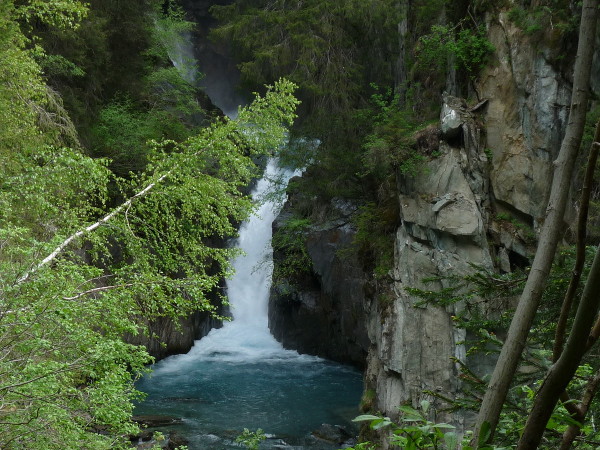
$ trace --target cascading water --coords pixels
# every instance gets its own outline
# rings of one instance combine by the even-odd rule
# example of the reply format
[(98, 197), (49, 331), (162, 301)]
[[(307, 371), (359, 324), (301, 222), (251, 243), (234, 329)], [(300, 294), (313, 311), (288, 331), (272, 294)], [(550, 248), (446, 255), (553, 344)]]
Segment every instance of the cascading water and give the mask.
[[(270, 437), (260, 448), (317, 449), (335, 449), (339, 447), (310, 437), (310, 433), (323, 423), (346, 425), (355, 414), (362, 387), (361, 375), (354, 369), (317, 358), (286, 350), (270, 335), (267, 324), (267, 305), (272, 267), (271, 226), (277, 212), (273, 203), (265, 201), (256, 214), (240, 228), (238, 244), (246, 254), (234, 260), (235, 276), (227, 282), (227, 291), (232, 310), (233, 320), (199, 340), (188, 354), (170, 357), (156, 364), (153, 374), (141, 380), (137, 388), (148, 394), (148, 398), (136, 408), (136, 414), (156, 414), (180, 417), (184, 422), (175, 426), (189, 441), (189, 450), (239, 448), (233, 440), (245, 427), (254, 430), (261, 427)], [(278, 169), (272, 160), (267, 167), (265, 177), (258, 182), (252, 197), (259, 198), (269, 188), (270, 180), (281, 174), (287, 180), (292, 174)]]
[[(213, 358), (230, 361), (254, 361), (272, 358), (287, 358), (298, 353), (287, 351), (273, 338), (268, 329), (267, 307), (272, 269), (271, 226), (277, 214), (276, 206), (273, 202), (268, 201), (262, 203), (255, 215), (241, 225), (237, 245), (244, 253), (233, 261), (234, 277), (226, 281), (228, 298), (233, 318), (232, 322), (226, 322), (222, 328), (213, 330), (190, 351), (186, 358)], [(267, 166), (263, 178), (259, 180), (252, 194), (255, 200), (262, 198), (271, 186), (271, 180), (283, 179), (286, 184), (293, 172), (278, 169), (275, 161), (271, 160)]]

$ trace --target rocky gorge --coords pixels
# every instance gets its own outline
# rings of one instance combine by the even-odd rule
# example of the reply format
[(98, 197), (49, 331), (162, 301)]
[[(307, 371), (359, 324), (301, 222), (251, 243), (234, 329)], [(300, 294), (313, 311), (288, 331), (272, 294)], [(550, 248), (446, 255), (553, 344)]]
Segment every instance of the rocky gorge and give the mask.
[[(397, 174), (398, 227), (395, 232), (393, 266), (385, 278), (379, 281), (355, 259), (345, 253), (357, 230), (348, 217), (359, 206), (337, 200), (316, 207), (315, 222), (305, 233), (306, 250), (310, 260), (310, 269), (297, 279), (273, 285), (269, 315), (271, 331), (288, 347), (365, 367), (365, 391), (362, 408), (398, 418), (398, 406), (409, 403), (416, 408), (424, 398), (432, 403), (432, 420), (463, 424), (465, 417), (441, 411), (444, 405), (432, 392), (451, 398), (461, 390), (459, 360), (481, 376), (490, 372), (493, 362), (485, 358), (466, 358), (465, 331), (455, 327), (453, 318), (464, 305), (460, 303), (445, 307), (423, 304), (408, 288), (435, 290), (446, 287), (442, 277), (472, 273), (475, 267), (500, 273), (527, 266), (535, 250), (536, 237), (546, 208), (553, 167), (565, 129), (570, 101), (572, 58), (564, 54), (565, 48), (552, 41), (536, 41), (510, 21), (506, 11), (486, 20), (487, 36), (495, 49), (492, 61), (483, 71), (474, 88), (480, 100), (466, 101), (446, 93), (439, 98), (440, 122), (431, 127), (427, 161), (418, 174)], [(487, 304), (483, 307), (490, 316), (512, 305), (510, 297)], [(572, 199), (568, 216), (573, 217), (576, 205)], [(300, 194), (292, 191), (288, 202), (293, 203)], [(594, 74), (600, 69), (597, 52), (594, 65)], [(422, 282), (428, 278), (440, 278), (435, 284)], [(598, 77), (594, 77), (593, 90), (598, 93)], [(287, 206), (279, 220), (285, 223)], [(275, 222), (275, 234), (282, 225)], [(574, 179), (572, 191), (579, 188)]]
[[(288, 199), (272, 228), (276, 239), (291, 218), (296, 204), (311, 204), (310, 223), (302, 232), (305, 271), (277, 278), (271, 288), (268, 311), (270, 332), (285, 348), (353, 365), (364, 371), (364, 392), (361, 408), (397, 418), (399, 405), (410, 404), (417, 408), (423, 399), (431, 402), (430, 420), (448, 421), (463, 428), (472, 418), (444, 411), (445, 403), (435, 393), (451, 399), (461, 391), (460, 366), (464, 364), (481, 376), (493, 369), (493, 358), (467, 357), (466, 331), (456, 327), (454, 317), (466, 307), (462, 302), (447, 306), (424, 305), (411, 289), (438, 290), (449, 286), (443, 277), (470, 275), (476, 268), (496, 273), (508, 273), (528, 265), (535, 251), (536, 241), (545, 212), (553, 167), (567, 123), (571, 94), (572, 44), (553, 40), (550, 30), (540, 42), (510, 20), (508, 10), (486, 16), (485, 33), (494, 48), (492, 59), (465, 93), (450, 81), (439, 98), (440, 120), (415, 134), (415, 147), (424, 157), (423, 167), (415, 173), (396, 172), (395, 200), (396, 224), (393, 241), (393, 261), (385, 276), (375, 276), (372, 269), (351, 248), (358, 230), (353, 218), (361, 204), (340, 197), (323, 204), (292, 187), (288, 189)], [(233, 92), (238, 77), (224, 47), (207, 43), (207, 29), (213, 25), (208, 8), (217, 2), (187, 1), (183, 6), (201, 26), (194, 38), (197, 57), (206, 64), (208, 85), (211, 78), (227, 79), (228, 86), (216, 88), (220, 92)], [(183, 352), (215, 325), (206, 318), (195, 317), (182, 326), (183, 335), (171, 330), (172, 324), (158, 324), (158, 334), (163, 342), (174, 343), (168, 353)], [(512, 297), (483, 304), (483, 312), (491, 317), (515, 305)], [(229, 95), (220, 108), (227, 110), (243, 96)], [(275, 249), (275, 267), (285, 264), (286, 253)], [(576, 213), (576, 200), (571, 200), (564, 228)], [(592, 76), (594, 94), (600, 94), (599, 76)], [(306, 180), (315, 175), (309, 167), (303, 176)], [(600, 71), (597, 52), (593, 73)], [(160, 357), (167, 355), (156, 347), (153, 352)], [(580, 187), (573, 179), (573, 193)]]

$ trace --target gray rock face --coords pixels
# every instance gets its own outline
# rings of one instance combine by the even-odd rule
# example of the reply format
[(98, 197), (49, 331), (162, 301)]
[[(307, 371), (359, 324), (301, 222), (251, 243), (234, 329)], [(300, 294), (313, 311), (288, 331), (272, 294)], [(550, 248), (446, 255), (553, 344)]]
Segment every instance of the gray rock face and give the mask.
[[(366, 329), (366, 276), (355, 257), (341, 256), (339, 252), (350, 244), (355, 231), (344, 222), (348, 220), (343, 218), (344, 205), (338, 204), (334, 209), (343, 214), (342, 218), (317, 229), (309, 230), (307, 237), (307, 248), (312, 264), (311, 273), (300, 275), (290, 284), (279, 282), (272, 287), (269, 302), (269, 327), (274, 337), (286, 347), (305, 353), (321, 356), (337, 361), (364, 367), (369, 344)], [(278, 228), (280, 221), (285, 219), (289, 207), (287, 205), (274, 225), (274, 230)], [(275, 253), (275, 264), (281, 256)]]
[(465, 351), (461, 343), (465, 338), (463, 330), (454, 329), (452, 317), (462, 306), (438, 307), (431, 305), (419, 305), (417, 300), (405, 288), (419, 288), (425, 290), (434, 290), (444, 287), (441, 283), (425, 285), (422, 280), (427, 277), (467, 274), (472, 271), (470, 263), (492, 268), (492, 260), (488, 247), (485, 224), (486, 213), (482, 205), (482, 193), (473, 191), (469, 178), (480, 169), (478, 164), (467, 164), (464, 150), (441, 144), (442, 156), (429, 162), (422, 174), (405, 183), (401, 183), (399, 199), (401, 208), (402, 226), (398, 229), (395, 243), (394, 288), (395, 300), (385, 309), (375, 308), (370, 311), (369, 336), (372, 343), (366, 375), (367, 388), (376, 391), (376, 408), (396, 418), (398, 406), (409, 403), (416, 407), (424, 398), (432, 403), (432, 419), (445, 421), (454, 419), (435, 412), (440, 402), (423, 391), (431, 391), (452, 395), (458, 388), (457, 368), (450, 358), (465, 359)]
[[(472, 272), (471, 264), (507, 272), (520, 260), (525, 261), (531, 256), (536, 227), (544, 214), (552, 173), (552, 163), (558, 152), (566, 123), (570, 98), (570, 85), (556, 67), (550, 63), (553, 54), (536, 46), (501, 14), (498, 22), (490, 24), (489, 35), (499, 58), (482, 75), (478, 93), (489, 101), (478, 113), (486, 128), (485, 144), (461, 112), (466, 108), (446, 96), (440, 119), (443, 137), (457, 147), (441, 145), (442, 157), (429, 162), (425, 172), (411, 180), (404, 180), (399, 187), (402, 225), (396, 233), (394, 283), (395, 301), (387, 310), (370, 310), (369, 336), (373, 345), (369, 354), (366, 377), (367, 387), (376, 393), (375, 409), (394, 416), (400, 404), (409, 403), (416, 407), (421, 399), (426, 398), (433, 404), (432, 419), (450, 421), (460, 425), (461, 418), (437, 414), (438, 401), (425, 395), (426, 391), (441, 392), (451, 397), (460, 387), (452, 357), (465, 361), (464, 332), (453, 327), (452, 318), (464, 305), (456, 304), (450, 307), (419, 306), (406, 288), (435, 290), (445, 286), (422, 285), (425, 277), (466, 274)], [(455, 138), (461, 130), (466, 138), (460, 148)], [(498, 220), (499, 213), (510, 216), (513, 222)], [(482, 368), (487, 362), (479, 361), (474, 364)]]
[(499, 200), (530, 216), (536, 223), (543, 217), (547, 201), (548, 187), (552, 174), (552, 162), (557, 156), (566, 125), (571, 94), (570, 84), (550, 62), (553, 56), (551, 50), (537, 45), (510, 21), (505, 14), (500, 14), (498, 21), (490, 24), (488, 36), (496, 49), (497, 59), (492, 66), (484, 71), (480, 85), (480, 94), (489, 99), (485, 119), (487, 135), (487, 146), (493, 154), (491, 178), (494, 195)]
[(402, 220), (409, 226), (416, 237), (422, 240), (431, 239), (440, 243), (438, 235), (445, 233), (452, 235), (465, 236), (478, 240), (484, 231), (483, 219), (478, 201), (476, 195), (471, 189), (469, 181), (463, 173), (463, 166), (466, 160), (464, 151), (444, 145), (440, 148), (445, 154), (441, 157), (430, 162), (422, 175), (412, 182), (402, 187), (399, 199)]
[(126, 341), (132, 344), (145, 346), (151, 356), (153, 356), (157, 361), (171, 355), (178, 354), (187, 353), (194, 344), (194, 341), (203, 337), (213, 328), (217, 328), (221, 326), (221, 322), (216, 320), (206, 313), (198, 312), (189, 317), (180, 320), (179, 327), (171, 319), (165, 318), (161, 318), (147, 325), (148, 333), (135, 336), (130, 335), (126, 336)]

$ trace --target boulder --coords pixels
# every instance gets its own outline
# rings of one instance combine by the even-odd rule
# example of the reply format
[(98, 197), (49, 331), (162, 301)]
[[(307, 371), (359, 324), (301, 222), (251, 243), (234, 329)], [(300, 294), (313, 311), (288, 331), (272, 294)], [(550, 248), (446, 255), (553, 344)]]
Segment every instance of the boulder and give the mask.
[(459, 108), (455, 106), (451, 106), (446, 100), (443, 104), (440, 116), (440, 127), (442, 135), (445, 139), (455, 139), (459, 137), (462, 132), (462, 128), (465, 121)]
[(312, 432), (312, 435), (317, 438), (336, 445), (341, 445), (353, 437), (344, 427), (338, 425), (322, 424), (318, 429)]

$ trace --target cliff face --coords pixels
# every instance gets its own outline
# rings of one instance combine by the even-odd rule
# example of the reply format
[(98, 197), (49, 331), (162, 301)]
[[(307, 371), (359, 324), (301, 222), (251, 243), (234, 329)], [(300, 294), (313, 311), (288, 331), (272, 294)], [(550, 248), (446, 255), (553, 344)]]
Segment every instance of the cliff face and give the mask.
[[(376, 299), (382, 293), (372, 289), (368, 276), (351, 261), (332, 257), (352, 235), (342, 227), (314, 230), (308, 237), (313, 281), (308, 290), (299, 290), (291, 297), (282, 296), (275, 289), (272, 294), (271, 323), (286, 346), (306, 350), (300, 325), (309, 327), (311, 341), (326, 340), (334, 323), (344, 322), (352, 314), (358, 315), (354, 328), (336, 327), (337, 341), (363, 341), (356, 336), (368, 335), (365, 379), (370, 408), (397, 418), (399, 405), (410, 402), (416, 407), (424, 397), (431, 401), (435, 420), (450, 420), (460, 424), (462, 418), (434, 414), (438, 402), (423, 391), (435, 391), (451, 397), (459, 388), (458, 369), (451, 357), (465, 361), (464, 332), (453, 326), (453, 316), (463, 305), (458, 304), (450, 307), (417, 306), (418, 301), (405, 288), (435, 290), (443, 285), (424, 285), (422, 280), (427, 277), (468, 274), (473, 271), (471, 264), (503, 272), (526, 265), (535, 250), (535, 237), (544, 214), (552, 175), (552, 162), (558, 154), (568, 115), (572, 61), (559, 58), (557, 45), (534, 42), (501, 14), (488, 25), (488, 37), (496, 49), (493, 61), (481, 76), (477, 88), (479, 97), (485, 101), (469, 107), (464, 101), (450, 97), (440, 98), (442, 139), (436, 158), (430, 158), (421, 173), (410, 177), (398, 175), (399, 226), (396, 232), (390, 299), (384, 303)], [(489, 371), (490, 361), (470, 361), (478, 371)], [(296, 317), (319, 317), (305, 322), (296, 321)], [(341, 293), (338, 287), (342, 284), (352, 295)], [(331, 301), (331, 292), (339, 292), (337, 301)], [(505, 308), (499, 304), (490, 308)]]
[[(481, 95), (490, 100), (485, 116), (487, 147), (493, 151), (493, 165), (490, 178), (495, 200), (525, 215), (535, 227), (544, 214), (552, 171), (552, 162), (558, 153), (568, 117), (568, 107), (570, 103), (572, 67), (558, 67), (561, 57), (570, 58), (564, 54), (568, 49), (546, 47), (524, 35), (504, 14), (500, 14), (497, 20), (489, 25), (489, 37), (496, 48), (496, 63), (484, 72), (480, 82)], [(572, 48), (571, 57), (576, 51)]]
[(152, 322), (147, 324), (147, 333), (134, 336), (126, 336), (126, 341), (132, 344), (145, 346), (149, 353), (157, 361), (171, 355), (187, 353), (192, 347), (195, 341), (205, 336), (213, 328), (218, 328), (222, 326), (221, 321), (215, 319), (209, 314), (205, 312), (198, 312), (190, 316), (180, 320), (177, 325), (173, 320), (166, 318), (161, 318)]
[[(484, 173), (487, 164), (485, 153), (477, 153), (477, 148), (454, 148), (443, 142), (440, 148), (441, 156), (429, 162), (423, 174), (400, 183), (399, 192), (402, 225), (397, 229), (394, 253), (393, 284), (394, 300), (386, 309), (376, 308), (370, 311), (368, 329), (372, 345), (369, 355), (366, 376), (367, 388), (377, 392), (376, 408), (395, 416), (399, 405), (408, 401), (417, 406), (426, 391), (453, 393), (457, 388), (457, 368), (450, 358), (466, 359), (464, 349), (460, 343), (465, 337), (464, 332), (453, 327), (452, 317), (460, 305), (445, 308), (432, 306), (416, 307), (417, 299), (410, 295), (404, 288), (419, 288), (430, 291), (444, 286), (423, 285), (423, 278), (467, 274), (472, 270), (470, 263), (491, 269), (492, 258), (486, 233), (488, 196), (485, 190)], [(428, 398), (435, 407), (436, 399)]]
[[(286, 347), (295, 349), (303, 353), (316, 355), (364, 368), (369, 341), (364, 323), (368, 300), (365, 290), (367, 278), (355, 256), (340, 254), (339, 250), (346, 248), (352, 241), (355, 231), (349, 224), (349, 216), (352, 210), (352, 206), (339, 203), (331, 205), (329, 213), (334, 217), (318, 228), (310, 228), (306, 234), (306, 245), (312, 265), (309, 271), (298, 276), (290, 284), (274, 283), (269, 300), (269, 327), (273, 336)], [(290, 213), (288, 203), (273, 225), (275, 234)], [(274, 252), (275, 265), (282, 260), (282, 253)]]

